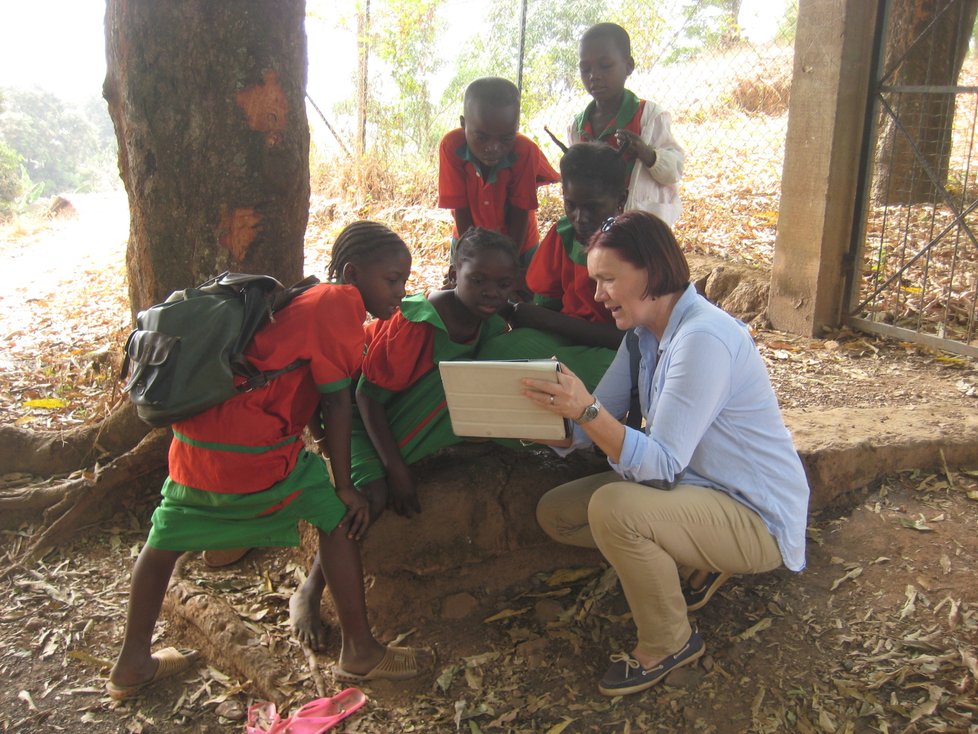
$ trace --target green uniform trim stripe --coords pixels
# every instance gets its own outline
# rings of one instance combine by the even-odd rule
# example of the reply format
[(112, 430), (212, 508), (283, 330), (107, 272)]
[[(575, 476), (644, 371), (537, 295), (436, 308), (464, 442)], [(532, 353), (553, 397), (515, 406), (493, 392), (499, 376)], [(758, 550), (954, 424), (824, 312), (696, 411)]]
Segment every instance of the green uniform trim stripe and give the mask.
[(318, 392), (323, 394), (336, 392), (342, 389), (347, 388), (351, 385), (352, 379), (348, 377), (334, 382), (315, 386)]
[(275, 450), (298, 440), (299, 436), (292, 436), (282, 441), (270, 446), (249, 446), (194, 440), (174, 429), (173, 432), (175, 438), (195, 448), (244, 454), (260, 454)]
[(460, 158), (472, 163), (478, 176), (484, 179), (487, 184), (493, 184), (496, 182), (498, 173), (502, 170), (513, 166), (517, 162), (517, 157), (516, 153), (512, 151), (495, 165), (489, 171), (487, 176), (483, 176), (482, 171), (483, 164), (471, 151), (466, 142), (456, 150), (456, 154)]
[(574, 263), (586, 267), (587, 263), (587, 250), (584, 244), (580, 243), (577, 239), (572, 224), (568, 218), (564, 217), (556, 224), (556, 229), (566, 254), (569, 260)]

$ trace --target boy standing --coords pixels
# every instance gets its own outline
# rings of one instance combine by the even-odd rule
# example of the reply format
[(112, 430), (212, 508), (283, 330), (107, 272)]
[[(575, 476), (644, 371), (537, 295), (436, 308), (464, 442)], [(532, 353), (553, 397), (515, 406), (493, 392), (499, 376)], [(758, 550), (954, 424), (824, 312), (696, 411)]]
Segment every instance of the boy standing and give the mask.
[(519, 133), (520, 92), (512, 82), (498, 77), (485, 77), (473, 81), (466, 89), (460, 127), (444, 135), (439, 148), (439, 207), (453, 210), (455, 224), (453, 247), (459, 236), (472, 226), (498, 231), (509, 236), (518, 246), (523, 267), (527, 266), (539, 242), (535, 211), (538, 205), (536, 190), (539, 185), (559, 182), (559, 176), (533, 141)]

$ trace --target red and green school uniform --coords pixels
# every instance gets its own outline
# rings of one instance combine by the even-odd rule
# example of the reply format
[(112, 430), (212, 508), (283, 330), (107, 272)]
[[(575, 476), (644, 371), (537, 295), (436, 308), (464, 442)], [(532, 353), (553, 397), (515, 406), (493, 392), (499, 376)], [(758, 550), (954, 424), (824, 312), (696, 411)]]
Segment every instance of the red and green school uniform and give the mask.
[(656, 152), (656, 161), (650, 168), (634, 158), (627, 160), (625, 182), (629, 192), (624, 206), (626, 210), (644, 210), (656, 215), (671, 227), (682, 212), (678, 186), (682, 173), (685, 154), (671, 132), (671, 115), (655, 102), (641, 99), (625, 88), (621, 105), (614, 119), (601, 131), (594, 131), (589, 119), (594, 108), (593, 100), (570, 124), (568, 134), (571, 144), (590, 141), (603, 142), (616, 149), (620, 147), (615, 134), (618, 129), (627, 130), (637, 135)]
[[(400, 311), (391, 318), (379, 324), (364, 360), (360, 389), (384, 406), (388, 422), (405, 462), (410, 465), (439, 449), (456, 444), (462, 440), (452, 432), (443, 386), (437, 364), (443, 361), (475, 358), (486, 341), (507, 328), (504, 320), (496, 314), (481, 324), (478, 335), (469, 343), (452, 342), (439, 314), (423, 293), (403, 298)], [(351, 448), (351, 465), (354, 484), (360, 486), (385, 476), (386, 471), (367, 434), (361, 418), (355, 418)]]
[[(577, 241), (570, 221), (565, 216), (547, 233), (532, 261), (526, 275), (527, 286), (534, 294), (535, 303), (563, 314), (594, 323), (613, 324), (613, 319), (605, 307), (594, 300), (595, 288), (587, 273), (585, 247)], [(480, 354), (480, 359), (543, 359), (555, 356), (580, 377), (591, 392), (595, 388), (617, 352), (603, 347), (577, 345), (566, 337), (531, 328), (517, 328), (488, 342)]]
[(336, 494), (322, 458), (304, 450), (301, 434), (317, 409), (321, 394), (348, 389), (363, 359), (365, 308), (359, 291), (351, 285), (319, 285), (298, 296), (255, 336), (245, 353), (260, 370), (275, 370), (298, 359), (309, 360), (309, 364), (273, 379), (266, 387), (240, 394), (193, 417), (174, 424), (169, 456), (169, 473), (162, 490), (163, 499), (153, 516), (148, 545), (165, 550), (206, 550), (244, 547), (298, 545), (297, 520), (301, 518), (328, 532), (336, 526), (347, 510)]
[[(468, 208), (476, 226), (509, 234), (506, 229), (507, 206), (514, 206), (529, 212), (527, 231), (523, 242), (517, 243), (524, 266), (528, 264), (539, 242), (539, 232), (535, 212), (538, 207), (537, 188), (542, 185), (559, 182), (560, 177), (534, 142), (521, 134), (517, 134), (513, 150), (483, 178), (477, 161), (467, 145), (463, 129), (459, 128), (445, 134), (439, 146), (439, 207), (450, 209)], [(453, 244), (459, 235), (456, 228), (453, 232)]]

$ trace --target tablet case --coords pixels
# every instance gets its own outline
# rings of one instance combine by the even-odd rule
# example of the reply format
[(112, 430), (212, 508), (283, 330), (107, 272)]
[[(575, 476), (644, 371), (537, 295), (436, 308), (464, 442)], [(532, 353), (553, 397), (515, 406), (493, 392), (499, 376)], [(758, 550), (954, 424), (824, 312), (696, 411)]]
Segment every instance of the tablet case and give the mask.
[(523, 394), (524, 387), (521, 382), (524, 377), (557, 382), (558, 361), (547, 360), (508, 361), (446, 361), (439, 364), (453, 431), (458, 436), (474, 437), (558, 440), (566, 438), (569, 434), (568, 422), (563, 418), (536, 404)]

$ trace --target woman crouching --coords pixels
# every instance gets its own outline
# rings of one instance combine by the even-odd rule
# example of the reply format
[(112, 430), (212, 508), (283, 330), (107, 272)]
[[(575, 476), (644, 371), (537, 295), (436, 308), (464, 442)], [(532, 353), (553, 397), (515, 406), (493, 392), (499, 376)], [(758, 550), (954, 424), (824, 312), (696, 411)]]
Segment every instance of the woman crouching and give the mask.
[[(573, 481), (548, 491), (538, 503), (537, 518), (542, 528), (557, 542), (598, 548), (617, 572), (637, 628), (638, 642), (629, 653), (617, 653), (598, 687), (609, 697), (634, 693), (655, 685), (673, 670), (696, 660), (705, 652), (705, 642), (689, 623), (688, 612), (701, 608), (730, 575), (765, 572), (783, 565), (796, 572), (805, 566), (805, 533), (809, 490), (804, 470), (782, 419), (766, 369), (745, 326), (700, 296), (689, 282), (689, 267), (669, 227), (650, 213), (632, 211), (608, 220), (588, 243), (587, 269), (596, 286), (596, 300), (609, 309), (619, 329), (635, 331), (640, 361), (634, 378), (627, 338), (592, 396), (574, 374), (563, 367), (557, 384), (526, 380), (526, 395), (539, 404), (577, 423), (570, 450), (594, 444), (607, 455), (611, 471)], [(622, 423), (636, 385), (644, 426), (635, 430)], [(693, 570), (683, 587), (679, 569)]]

